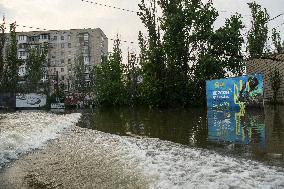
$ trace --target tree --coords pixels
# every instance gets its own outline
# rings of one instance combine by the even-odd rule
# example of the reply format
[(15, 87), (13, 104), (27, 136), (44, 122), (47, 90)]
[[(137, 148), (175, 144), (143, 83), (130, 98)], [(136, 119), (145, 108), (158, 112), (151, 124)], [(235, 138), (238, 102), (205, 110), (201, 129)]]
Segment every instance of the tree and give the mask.
[(84, 57), (81, 55), (75, 59), (74, 72), (74, 76), (73, 80), (74, 86), (75, 91), (78, 92), (85, 93), (89, 89), (88, 84), (86, 80), (85, 72)]
[(3, 87), (5, 92), (8, 92), (15, 93), (17, 88), (18, 80), (18, 72), (19, 66), (21, 62), (18, 58), (17, 49), (17, 42), (15, 29), (17, 24), (13, 23), (11, 24), (10, 25), (10, 42), (8, 46), (7, 47), (7, 55), (6, 53), (5, 67), (4, 65), (5, 70), (3, 74)]
[(96, 65), (94, 68), (94, 75), (95, 91), (98, 103), (104, 106), (115, 106), (124, 105), (128, 103), (126, 96), (126, 91), (125, 86), (123, 80), (124, 80), (123, 75), (124, 67), (122, 63), (122, 53), (120, 47), (120, 40), (117, 38), (114, 42), (114, 46), (113, 51), (109, 58), (104, 60), (101, 65)]
[(26, 81), (28, 92), (38, 92), (40, 87), (40, 82), (44, 75), (44, 66), (46, 62), (47, 51), (47, 47), (46, 45), (40, 46), (42, 45), (39, 45), (35, 47), (30, 47), (28, 50), (28, 54), (26, 62)]
[(185, 105), (187, 102), (188, 94), (189, 90), (188, 85), (188, 73), (189, 67), (188, 63), (189, 57), (189, 52), (187, 40), (187, 29), (191, 26), (187, 27), (186, 16), (182, 0), (173, 0), (169, 1), (161, 0), (159, 4), (163, 12), (161, 19), (161, 28), (164, 32), (163, 39), (163, 45), (165, 56), (166, 57), (165, 62), (167, 66), (165, 79), (166, 83), (166, 90), (165, 101), (170, 105)]
[(0, 90), (1, 92), (4, 88), (4, 77), (5, 65), (4, 56), (5, 52), (4, 51), (4, 47), (6, 39), (5, 32), (5, 23), (1, 23), (3, 24), (0, 24)]
[(209, 41), (212, 45), (210, 49), (210, 54), (216, 57), (221, 64), (220, 69), (230, 73), (234, 76), (241, 76), (244, 71), (244, 58), (242, 52), (242, 47), (244, 40), (241, 34), (241, 30), (245, 27), (244, 26), (241, 20), (241, 15), (236, 14), (227, 19), (226, 18), (225, 26), (219, 28), (215, 32)]
[(272, 30), (272, 38), (273, 46), (274, 44), (276, 51), (277, 49), (277, 53), (281, 53), (283, 50), (283, 48), (281, 44), (281, 39), (280, 34), (274, 27)]
[(270, 71), (270, 83), (273, 93), (272, 101), (275, 105), (277, 102), (277, 97), (279, 90), (281, 86), (282, 79), (282, 75), (280, 74), (279, 70), (275, 69), (272, 71)]
[[(148, 50), (146, 51), (147, 55), (141, 64), (142, 72), (143, 82), (141, 86), (141, 93), (144, 103), (153, 106), (160, 106), (165, 103), (164, 99), (165, 91), (166, 93), (165, 86), (166, 86), (165, 81), (165, 68), (166, 70), (165, 59), (163, 49), (161, 41), (160, 30), (157, 20), (156, 11), (156, 5), (157, 7), (156, 0), (150, 0), (150, 7), (146, 7), (144, 0), (141, 0), (141, 2), (139, 5), (140, 11), (138, 15), (148, 31), (148, 43), (147, 41)], [(144, 42), (140, 41), (140, 44)]]
[(127, 96), (130, 104), (133, 105), (138, 104), (139, 100), (140, 100), (139, 97), (139, 78), (141, 74), (141, 70), (139, 67), (138, 62), (138, 58), (137, 58), (135, 53), (133, 52), (128, 52), (128, 61), (127, 63), (125, 72), (127, 76), (126, 84), (127, 94), (128, 92)]
[(186, 15), (187, 27), (187, 44), (188, 50), (190, 53), (189, 55), (190, 65), (191, 63), (189, 79), (190, 81), (189, 85), (190, 85), (189, 103), (195, 105), (201, 105), (205, 104), (206, 86), (206, 80), (218, 78), (224, 76), (224, 72), (222, 63), (218, 61), (217, 56), (212, 53), (212, 47), (214, 43), (213, 39), (215, 35), (213, 25), (216, 20), (218, 16), (218, 13), (214, 7), (212, 1), (207, 1), (209, 2), (203, 4), (201, 0), (196, 0), (198, 1), (185, 2), (185, 7), (184, 14)]
[(248, 2), (249, 7), (251, 10), (252, 18), (251, 25), (252, 25), (248, 35), (248, 51), (251, 58), (255, 58), (259, 57), (263, 55), (264, 48), (267, 41), (268, 33), (268, 28), (267, 24), (269, 20), (270, 16), (268, 14), (266, 9), (262, 10), (261, 6), (254, 1), (255, 2), (249, 3)]
[[(204, 4), (201, 0), (190, 1), (182, 0), (159, 0), (158, 4), (162, 14), (160, 18), (156, 17), (157, 9), (155, 0), (150, 0), (150, 6), (146, 7), (144, 0), (141, 0), (139, 16), (142, 22), (148, 30), (147, 45), (144, 40), (143, 36), (139, 33), (139, 41), (141, 53), (143, 58), (141, 64), (143, 76), (143, 80), (141, 93), (145, 100), (146, 104), (158, 106), (184, 106), (192, 103), (196, 104), (205, 102), (205, 85), (206, 80), (215, 79), (225, 77), (229, 73), (232, 75), (241, 75), (244, 71), (242, 50), (243, 39), (241, 35), (242, 24), (240, 15), (236, 14), (227, 20), (224, 26), (215, 31), (214, 24), (218, 16), (217, 10), (213, 7), (213, 3), (211, 0)], [(162, 38), (160, 33), (163, 34)]]

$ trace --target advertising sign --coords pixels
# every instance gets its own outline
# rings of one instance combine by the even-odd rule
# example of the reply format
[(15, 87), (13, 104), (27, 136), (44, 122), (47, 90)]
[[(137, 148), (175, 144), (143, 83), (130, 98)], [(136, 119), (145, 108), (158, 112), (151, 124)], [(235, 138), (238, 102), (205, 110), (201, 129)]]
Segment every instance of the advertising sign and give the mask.
[(47, 96), (43, 94), (30, 93), (28, 94), (22, 94), (18, 93), (16, 96), (16, 107), (19, 108), (37, 108), (42, 107), (46, 105), (46, 102)]
[(255, 106), (259, 107), (263, 106), (263, 77), (260, 73), (256, 75), (252, 75), (223, 79), (206, 81), (206, 85), (207, 105), (208, 109), (228, 110), (231, 109), (243, 109), (247, 107)]

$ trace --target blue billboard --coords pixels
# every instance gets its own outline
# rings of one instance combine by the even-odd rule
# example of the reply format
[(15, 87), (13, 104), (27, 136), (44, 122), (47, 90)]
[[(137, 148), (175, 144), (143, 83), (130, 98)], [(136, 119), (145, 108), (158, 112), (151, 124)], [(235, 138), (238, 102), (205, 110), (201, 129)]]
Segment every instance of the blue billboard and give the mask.
[(206, 81), (206, 87), (207, 105), (208, 109), (226, 110), (233, 109), (243, 109), (247, 107), (263, 107), (263, 75), (259, 74), (251, 75), (231, 78), (215, 80)]

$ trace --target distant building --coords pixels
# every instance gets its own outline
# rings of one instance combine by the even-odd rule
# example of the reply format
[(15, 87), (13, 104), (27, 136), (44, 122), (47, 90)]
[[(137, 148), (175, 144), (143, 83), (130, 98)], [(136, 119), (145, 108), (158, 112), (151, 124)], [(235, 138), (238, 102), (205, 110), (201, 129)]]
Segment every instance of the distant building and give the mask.
[(273, 55), (256, 59), (252, 59), (247, 61), (246, 64), (247, 74), (252, 74), (259, 73), (263, 74), (264, 78), (264, 102), (268, 102), (272, 99), (273, 95), (273, 91), (271, 87), (270, 76), (271, 70), (272, 72), (275, 68), (279, 71), (282, 76), (282, 80), (278, 94), (277, 99), (278, 102), (284, 102), (284, 54), (275, 54), (277, 55)]
[(26, 61), (28, 54), (28, 47), (37, 46), (43, 47), (44, 45), (48, 45), (48, 54), (45, 66), (44, 67), (44, 77), (42, 78), (42, 82), (50, 81), (51, 90), (54, 90), (58, 80), (60, 84), (64, 84), (65, 91), (72, 89), (72, 77), (75, 60), (78, 56), (83, 56), (85, 71), (85, 77), (86, 81), (89, 81), (89, 76), (90, 70), (93, 66), (102, 63), (102, 56), (107, 56), (108, 50), (108, 39), (102, 30), (98, 28), (95, 29), (82, 29), (60, 30), (41, 31), (21, 32), (17, 32), (18, 52), (18, 57), (23, 60), (23, 64), (19, 67), (19, 76), (22, 77), (26, 74)]

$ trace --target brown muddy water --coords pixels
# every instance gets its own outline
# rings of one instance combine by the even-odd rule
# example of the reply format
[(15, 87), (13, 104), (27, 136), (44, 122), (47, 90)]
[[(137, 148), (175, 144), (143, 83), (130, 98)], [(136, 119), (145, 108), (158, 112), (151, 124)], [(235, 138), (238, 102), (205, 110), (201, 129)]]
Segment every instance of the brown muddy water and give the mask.
[(157, 189), (182, 188), (284, 188), (284, 106), (266, 107), (261, 110), (233, 111), (208, 111), (204, 109), (152, 110), (141, 108), (97, 109), (93, 111), (85, 111), (80, 114), (53, 114), (45, 112), (19, 112), (8, 114), (0, 114), (0, 167), (0, 188), (16, 189), (21, 188), (137, 188), (152, 188)]
[(284, 106), (279, 106), (275, 107), (271, 106), (267, 106), (263, 109), (258, 109), (242, 111), (212, 111), (204, 109), (158, 110), (151, 110), (144, 108), (117, 108), (99, 109), (93, 112), (85, 112), (82, 116), (79, 126), (87, 128), (101, 131), (113, 134), (131, 136), (141, 136), (153, 138), (158, 138), (162, 140), (170, 141), (190, 147), (204, 148), (215, 151), (219, 153), (235, 157), (246, 158), (263, 162), (267, 164), (284, 167)]

